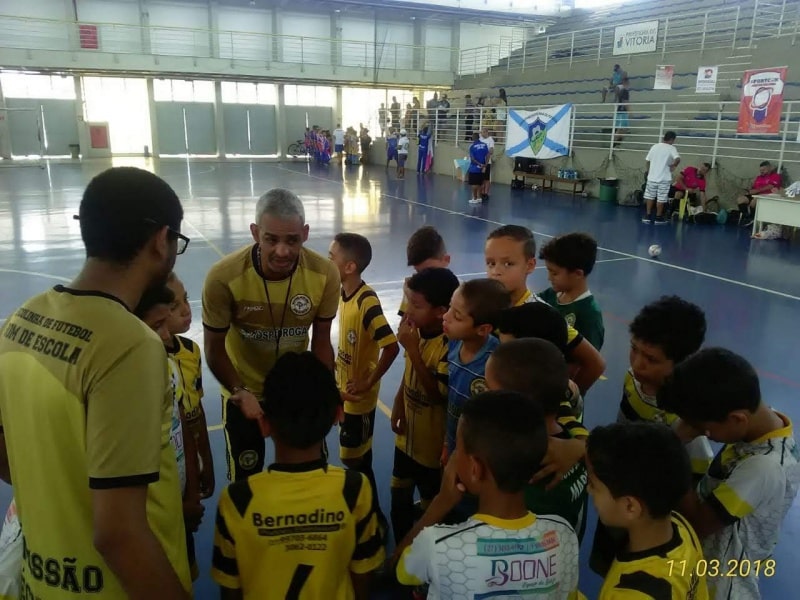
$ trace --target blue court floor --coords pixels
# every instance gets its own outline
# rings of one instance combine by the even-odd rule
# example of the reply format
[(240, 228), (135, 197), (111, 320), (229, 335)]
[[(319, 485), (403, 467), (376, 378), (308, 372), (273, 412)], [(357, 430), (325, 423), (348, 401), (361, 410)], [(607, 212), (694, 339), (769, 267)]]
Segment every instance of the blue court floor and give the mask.
[[(379, 165), (367, 168), (266, 163), (163, 162), (154, 168), (177, 190), (185, 206), (184, 233), (192, 238), (188, 253), (178, 259), (176, 269), (188, 288), (195, 314), (190, 336), (202, 343), (199, 300), (205, 273), (220, 256), (251, 242), (248, 227), (254, 217), (255, 198), (271, 187), (287, 187), (303, 198), (311, 231), (308, 246), (324, 254), (337, 231), (357, 231), (371, 239), (375, 257), (364, 278), (376, 289), (391, 323), (396, 326), (402, 279), (410, 272), (405, 265), (405, 245), (409, 234), (424, 223), (437, 227), (446, 240), (454, 272), (465, 279), (484, 274), (483, 245), (488, 232), (502, 223), (521, 223), (535, 231), (539, 245), (552, 235), (581, 229), (595, 235), (602, 249), (589, 283), (605, 315), (607, 379), (597, 383), (586, 398), (586, 421), (589, 427), (614, 420), (629, 359), (627, 324), (642, 305), (664, 294), (679, 294), (705, 308), (709, 323), (707, 344), (722, 345), (746, 356), (760, 372), (765, 400), (800, 424), (797, 336), (800, 307), (800, 244), (777, 241), (750, 241), (749, 231), (715, 226), (675, 225), (659, 227), (641, 225), (639, 211), (566, 195), (511, 191), (507, 185), (495, 184), (489, 204), (475, 208), (467, 204), (469, 188), (448, 177), (407, 175), (403, 181)], [(83, 251), (77, 222), (73, 220), (84, 187), (92, 176), (109, 166), (105, 161), (80, 165), (62, 164), (40, 169), (33, 166), (0, 168), (0, 320), (31, 295), (72, 278), (82, 263)], [(776, 554), (776, 576), (762, 582), (763, 597), (769, 599), (796, 598), (796, 572), (800, 564), (800, 507), (796, 502), (785, 522)], [(375, 435), (375, 466), (382, 504), (388, 508), (393, 439), (386, 416), (403, 370), (399, 359), (384, 379), (381, 392), (384, 415), (378, 418)], [(219, 386), (207, 369), (204, 375), (206, 408), (215, 460), (218, 493), (225, 481), (224, 444), (220, 425)], [(209, 575), (216, 497), (206, 505), (206, 517), (196, 540), (201, 576), (195, 587), (197, 599), (218, 598), (218, 592)], [(591, 598), (596, 597), (600, 582), (584, 565), (580, 588)], [(530, 277), (530, 287), (538, 291), (548, 286), (543, 264)], [(646, 249), (655, 242), (664, 248), (659, 260), (649, 259)], [(4, 511), (12, 492), (5, 484), (0, 491), (0, 509)], [(586, 540), (591, 540), (596, 516), (591, 512)], [(336, 435), (329, 435), (332, 456), (338, 456)], [(130, 158), (113, 164), (146, 165)], [(584, 543), (584, 559), (590, 544)]]

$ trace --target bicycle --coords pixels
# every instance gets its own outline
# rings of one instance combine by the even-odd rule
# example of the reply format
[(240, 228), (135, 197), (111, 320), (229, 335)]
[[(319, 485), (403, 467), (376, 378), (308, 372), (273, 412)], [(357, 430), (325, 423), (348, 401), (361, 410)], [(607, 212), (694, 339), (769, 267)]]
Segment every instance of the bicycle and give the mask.
[(288, 146), (287, 152), (287, 156), (298, 157), (303, 156), (307, 156), (308, 154), (306, 150), (304, 140), (297, 140), (296, 142), (292, 143)]

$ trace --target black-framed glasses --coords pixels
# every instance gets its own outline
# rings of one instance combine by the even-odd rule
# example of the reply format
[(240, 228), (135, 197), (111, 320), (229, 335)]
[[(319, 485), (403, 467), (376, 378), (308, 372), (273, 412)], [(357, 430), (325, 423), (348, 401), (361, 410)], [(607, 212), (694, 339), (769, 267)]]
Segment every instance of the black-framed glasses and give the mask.
[(168, 227), (168, 233), (176, 238), (177, 242), (177, 248), (176, 255), (182, 255), (187, 250), (190, 240), (190, 238), (177, 231), (174, 230)]

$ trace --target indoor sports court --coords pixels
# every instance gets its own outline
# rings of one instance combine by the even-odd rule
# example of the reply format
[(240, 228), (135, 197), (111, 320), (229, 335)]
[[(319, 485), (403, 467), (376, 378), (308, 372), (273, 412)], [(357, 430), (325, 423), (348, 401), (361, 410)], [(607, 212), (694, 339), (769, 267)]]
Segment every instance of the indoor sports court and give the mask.
[[(185, 207), (184, 233), (192, 239), (186, 254), (179, 257), (175, 269), (186, 282), (194, 313), (190, 337), (202, 343), (199, 300), (205, 273), (220, 256), (251, 242), (249, 228), (258, 194), (277, 185), (297, 192), (304, 202), (310, 229), (309, 246), (324, 254), (337, 231), (359, 231), (373, 242), (374, 258), (363, 278), (376, 289), (391, 325), (397, 326), (402, 280), (411, 272), (405, 265), (405, 246), (408, 236), (423, 223), (435, 226), (446, 240), (453, 271), (463, 279), (483, 276), (483, 239), (498, 224), (518, 222), (534, 230), (539, 247), (552, 235), (577, 230), (592, 233), (602, 247), (590, 286), (603, 310), (607, 333), (603, 353), (608, 365), (604, 378), (586, 396), (585, 422), (589, 427), (615, 420), (630, 348), (627, 324), (642, 305), (664, 294), (678, 294), (704, 307), (709, 323), (706, 345), (722, 345), (746, 356), (758, 370), (765, 399), (775, 408), (795, 420), (800, 419), (796, 399), (800, 386), (795, 365), (793, 321), (800, 302), (800, 280), (792, 272), (800, 257), (797, 245), (753, 242), (745, 230), (722, 228), (699, 232), (693, 224), (659, 228), (642, 226), (638, 210), (550, 193), (512, 193), (507, 186), (495, 185), (490, 201), (481, 207), (468, 207), (469, 189), (447, 176), (410, 176), (400, 182), (382, 167), (322, 167), (306, 163), (235, 162), (231, 163), (164, 161), (156, 169), (177, 191)], [(84, 257), (77, 224), (73, 219), (84, 187), (107, 163), (81, 165), (50, 164), (45, 170), (27, 167), (0, 169), (0, 220), (3, 232), (1, 317), (47, 286), (67, 282), (79, 269)], [(402, 361), (397, 361), (383, 380), (375, 436), (375, 468), (383, 508), (388, 508), (393, 439), (387, 415), (402, 372)], [(800, 554), (793, 541), (800, 532), (800, 507), (796, 502), (784, 523), (776, 555), (776, 574), (761, 583), (765, 598), (790, 598)], [(226, 471), (218, 384), (207, 369), (204, 374), (205, 403), (214, 453), (218, 497)], [(217, 598), (216, 586), (209, 577), (216, 497), (206, 503), (206, 514), (196, 541), (201, 576), (195, 587), (197, 598)], [(589, 544), (583, 543), (580, 588), (591, 598), (599, 591), (600, 579), (585, 567)], [(529, 280), (532, 290), (547, 288), (546, 271), (539, 265)], [(659, 243), (663, 250), (657, 261), (648, 257), (647, 248)], [(327, 437), (332, 456), (337, 456), (338, 438), (334, 431)], [(0, 504), (7, 505), (11, 490), (4, 484)], [(596, 518), (590, 508), (588, 541)], [(145, 164), (140, 161), (122, 160), (114, 164)]]

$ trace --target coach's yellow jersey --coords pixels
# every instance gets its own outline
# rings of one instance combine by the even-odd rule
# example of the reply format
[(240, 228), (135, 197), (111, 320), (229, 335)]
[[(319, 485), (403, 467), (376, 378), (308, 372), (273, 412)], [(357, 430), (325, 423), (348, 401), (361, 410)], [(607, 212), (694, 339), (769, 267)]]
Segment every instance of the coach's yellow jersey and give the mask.
[(177, 368), (178, 384), (181, 389), (181, 404), (185, 414), (187, 425), (194, 426), (201, 415), (203, 394), (202, 377), (202, 360), (199, 345), (188, 338), (181, 336), (173, 336), (173, 348), (168, 350)]
[(265, 471), (228, 486), (221, 495), (217, 513), (212, 572), (213, 579), (225, 588), (240, 589), (245, 600), (304, 599), (348, 600), (355, 597), (349, 573), (364, 574), (374, 570), (382, 564), (385, 556), (372, 499), (369, 481), (360, 472), (327, 465), (324, 460), (301, 464), (274, 464)]
[(428, 369), (434, 376), (437, 382), (441, 398), (431, 399), (423, 387), (407, 353), (405, 353), (405, 369), (403, 379), (403, 397), (405, 404), (406, 430), (404, 434), (396, 436), (396, 446), (418, 463), (430, 468), (439, 468), (444, 444), (448, 389), (448, 338), (443, 334), (428, 338), (420, 336), (420, 351), (422, 359)]
[(91, 491), (147, 485), (147, 520), (171, 564), (187, 591), (191, 587), (186, 549), (176, 452), (170, 442), (173, 407), (173, 397), (164, 347), (157, 335), (112, 296), (57, 287), (31, 299), (7, 319), (0, 335), (0, 418), (9, 458), (15, 498), (25, 541), (22, 577), (24, 598), (73, 599), (87, 597), (109, 599), (127, 598), (122, 586), (95, 547)]
[(672, 523), (673, 535), (671, 540), (664, 545), (642, 552), (619, 552), (606, 576), (598, 600), (708, 600), (709, 596), (705, 574), (707, 570), (700, 543), (692, 527), (680, 514), (672, 512)]
[(314, 320), (331, 320), (335, 317), (339, 299), (340, 281), (337, 268), (329, 259), (305, 247), (301, 249), (297, 265), (291, 276), (279, 281), (269, 281), (262, 277), (257, 259), (257, 244), (230, 254), (213, 265), (206, 278), (202, 296), (204, 326), (212, 331), (227, 332), (226, 348), (233, 365), (245, 384), (256, 396), (260, 396), (265, 376), (269, 372), (279, 356), (288, 352), (301, 352), (307, 349), (309, 342), (309, 331)]
[[(370, 286), (362, 282), (361, 286), (347, 298), (342, 291), (339, 306), (339, 339), (336, 363), (336, 378), (340, 389), (344, 390), (349, 381), (365, 378), (376, 369), (381, 349), (398, 341), (386, 319), (377, 295)], [(349, 414), (365, 414), (371, 412), (377, 405), (380, 383), (378, 381), (372, 388), (363, 394), (361, 401), (356, 403), (345, 402), (344, 411)]]
[[(573, 326), (567, 323), (567, 345), (566, 350), (568, 354), (577, 347), (584, 338)], [(546, 302), (537, 295), (528, 290), (527, 289), (520, 299), (514, 306), (516, 307), (521, 306), (527, 303), (536, 302), (541, 302), (546, 304)]]

